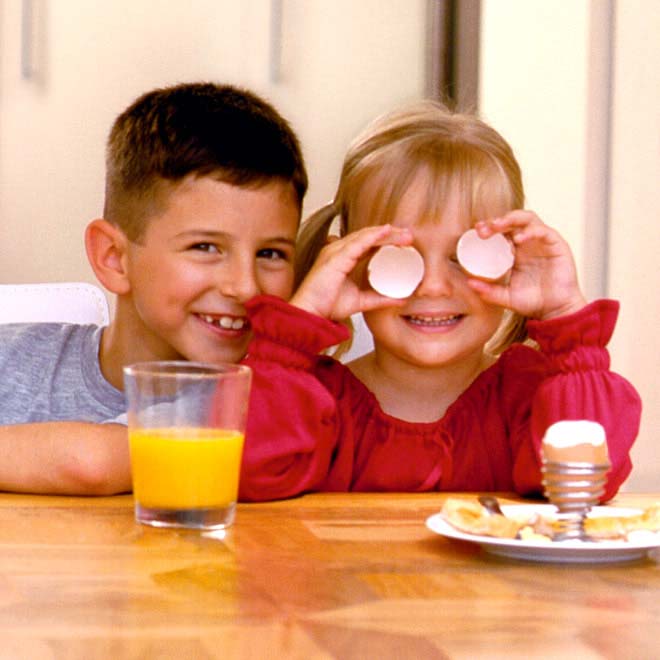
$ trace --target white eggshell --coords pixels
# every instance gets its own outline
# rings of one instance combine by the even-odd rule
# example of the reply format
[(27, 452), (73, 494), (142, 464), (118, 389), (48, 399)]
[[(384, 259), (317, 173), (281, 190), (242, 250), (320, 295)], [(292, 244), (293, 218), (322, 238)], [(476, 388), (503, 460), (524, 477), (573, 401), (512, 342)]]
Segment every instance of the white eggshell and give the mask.
[(495, 234), (483, 240), (477, 233), (475, 229), (470, 229), (461, 236), (457, 245), (457, 257), (462, 268), (476, 277), (492, 280), (496, 280), (503, 276), (514, 264), (514, 253), (510, 242), (501, 234)]
[(574, 445), (584, 443), (595, 445), (605, 444), (606, 440), (606, 436), (605, 431), (602, 425), (596, 422), (588, 420), (563, 420), (553, 424), (547, 428), (544, 437), (543, 442), (554, 446), (558, 448), (563, 448)]
[(387, 245), (381, 247), (373, 256), (368, 265), (368, 276), (369, 282), (373, 289), (382, 295), (394, 298), (406, 298), (413, 293), (423, 278), (424, 272), (424, 262), (419, 252), (412, 246), (399, 246)]

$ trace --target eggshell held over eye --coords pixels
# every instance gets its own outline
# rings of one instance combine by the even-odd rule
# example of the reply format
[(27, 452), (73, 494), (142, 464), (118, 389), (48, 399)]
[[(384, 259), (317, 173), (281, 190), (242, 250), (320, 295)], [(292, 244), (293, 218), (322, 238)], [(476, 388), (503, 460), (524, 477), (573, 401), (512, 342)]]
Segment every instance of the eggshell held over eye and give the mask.
[(475, 277), (490, 280), (496, 280), (500, 278), (510, 270), (514, 262), (514, 253), (511, 244), (502, 234), (495, 234), (483, 240), (477, 233), (475, 229), (470, 229), (461, 236), (457, 245), (457, 258), (462, 268)]
[(392, 298), (406, 298), (413, 293), (423, 278), (424, 272), (424, 262), (419, 252), (412, 246), (399, 246), (387, 245), (381, 247), (370, 260), (368, 266), (368, 280), (373, 289), (382, 295)]

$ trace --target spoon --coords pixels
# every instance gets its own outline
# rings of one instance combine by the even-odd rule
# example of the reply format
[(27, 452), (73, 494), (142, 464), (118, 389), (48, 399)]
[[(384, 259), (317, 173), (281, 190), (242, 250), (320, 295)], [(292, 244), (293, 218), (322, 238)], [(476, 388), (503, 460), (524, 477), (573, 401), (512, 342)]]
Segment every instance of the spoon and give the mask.
[(492, 515), (498, 514), (500, 515), (504, 515), (499, 503), (498, 499), (494, 496), (490, 495), (479, 495), (478, 498), (479, 503)]

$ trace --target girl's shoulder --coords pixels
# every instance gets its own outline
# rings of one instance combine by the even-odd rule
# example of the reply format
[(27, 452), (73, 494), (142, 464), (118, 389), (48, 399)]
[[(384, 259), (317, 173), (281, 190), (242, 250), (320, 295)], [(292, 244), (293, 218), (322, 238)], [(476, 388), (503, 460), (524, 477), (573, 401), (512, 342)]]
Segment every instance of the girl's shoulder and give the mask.
[(337, 412), (356, 428), (377, 427), (385, 434), (393, 433), (420, 437), (435, 436), (441, 430), (453, 426), (455, 421), (482, 411), (500, 407), (502, 399), (511, 401), (529, 395), (530, 390), (537, 385), (547, 370), (543, 354), (527, 346), (517, 345), (508, 349), (489, 367), (478, 375), (469, 387), (451, 404), (443, 417), (433, 422), (413, 422), (394, 417), (383, 410), (376, 396), (348, 366), (332, 358), (322, 357), (318, 359), (315, 370), (316, 376), (337, 401)]
[(388, 434), (395, 431), (409, 433), (421, 425), (396, 418), (389, 415), (383, 410), (376, 396), (367, 386), (347, 365), (329, 357), (320, 357), (316, 363), (315, 374), (318, 379), (334, 397), (337, 407), (337, 413), (340, 418), (340, 424), (349, 426), (361, 435), (363, 428), (369, 427), (373, 430), (378, 429), (382, 432)]
[(347, 404), (351, 408), (358, 408), (379, 409), (380, 407), (375, 396), (347, 365), (334, 358), (326, 356), (320, 356), (317, 360), (315, 368), (315, 374), (318, 379), (330, 392), (338, 402), (340, 408)]
[(548, 372), (550, 367), (547, 357), (535, 348), (522, 344), (514, 344), (505, 350), (490, 366), (480, 373), (468, 387), (447, 410), (446, 420), (462, 419), (466, 415), (477, 414), (480, 410), (484, 412), (494, 406), (500, 408), (507, 403), (511, 404), (516, 401), (528, 398)]

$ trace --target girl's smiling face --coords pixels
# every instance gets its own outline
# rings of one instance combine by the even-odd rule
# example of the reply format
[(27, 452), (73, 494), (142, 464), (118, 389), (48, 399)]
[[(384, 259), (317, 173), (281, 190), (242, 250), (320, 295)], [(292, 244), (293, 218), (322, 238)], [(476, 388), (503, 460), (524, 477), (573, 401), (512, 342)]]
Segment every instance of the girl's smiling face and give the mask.
[[(502, 308), (486, 303), (467, 284), (468, 275), (462, 270), (456, 258), (456, 248), (459, 236), (477, 220), (467, 208), (456, 186), (447, 190), (447, 195), (438, 209), (434, 210), (435, 204), (429, 204), (429, 196), (434, 194), (434, 179), (427, 171), (421, 170), (414, 178), (403, 194), (388, 219), (395, 226), (411, 228), (413, 236), (413, 246), (423, 255), (425, 276), (403, 307), (390, 307), (363, 313), (365, 320), (373, 335), (377, 357), (382, 358), (389, 356), (421, 368), (434, 368), (474, 362), (475, 370), (484, 360), (484, 347), (500, 325), (503, 315)], [(364, 199), (364, 204), (355, 204), (353, 220), (357, 226), (373, 224), (374, 217), (366, 217), (374, 208), (369, 199)], [(494, 212), (503, 212), (498, 207)]]

